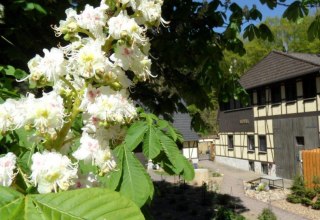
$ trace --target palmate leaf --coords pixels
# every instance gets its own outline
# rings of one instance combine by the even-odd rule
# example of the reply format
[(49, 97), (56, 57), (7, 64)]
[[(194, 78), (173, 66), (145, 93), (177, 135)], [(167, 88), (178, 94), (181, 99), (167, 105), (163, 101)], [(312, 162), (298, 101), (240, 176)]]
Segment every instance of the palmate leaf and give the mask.
[(142, 141), (145, 134), (148, 128), (147, 123), (143, 121), (138, 121), (134, 123), (133, 123), (128, 130), (125, 139), (126, 146), (127, 146), (129, 150), (133, 151)]
[(10, 188), (0, 186), (0, 219), (18, 219), (20, 218), (18, 217), (23, 215), (24, 200), (24, 195)]
[(309, 11), (305, 4), (304, 4), (300, 1), (295, 1), (285, 10), (283, 14), (283, 18), (287, 18), (289, 21), (293, 21), (295, 22), (300, 18), (304, 18), (302, 17), (307, 16)]
[(147, 173), (145, 169), (132, 152), (127, 149), (125, 145), (117, 146), (123, 148), (119, 152), (123, 153), (120, 155), (122, 163), (122, 174), (119, 186), (119, 191), (124, 195), (129, 198), (133, 201), (140, 207), (141, 207), (149, 200), (153, 197), (154, 190), (152, 181), (150, 177)]
[(307, 32), (308, 34), (308, 38), (309, 40), (313, 40), (317, 38), (320, 39), (320, 15), (317, 15), (313, 22), (310, 25)]
[(244, 30), (243, 38), (244, 36), (244, 38), (248, 38), (250, 40), (248, 41), (252, 41), (255, 38), (259, 38), (260, 36), (260, 32), (258, 28), (253, 24), (251, 24), (247, 26)]
[(108, 189), (96, 188), (74, 190), (58, 193), (29, 195), (25, 196), (9, 188), (0, 187), (0, 220), (13, 219), (38, 220), (43, 219), (57, 220), (60, 219), (68, 220), (85, 219), (129, 219), (133, 220), (144, 219), (144, 218), (140, 210), (135, 204), (118, 193)]
[(159, 138), (156, 133), (156, 129), (154, 127), (150, 126), (149, 127), (146, 133), (143, 143), (143, 152), (146, 157), (150, 159), (154, 159), (160, 153), (161, 149), (161, 144)]

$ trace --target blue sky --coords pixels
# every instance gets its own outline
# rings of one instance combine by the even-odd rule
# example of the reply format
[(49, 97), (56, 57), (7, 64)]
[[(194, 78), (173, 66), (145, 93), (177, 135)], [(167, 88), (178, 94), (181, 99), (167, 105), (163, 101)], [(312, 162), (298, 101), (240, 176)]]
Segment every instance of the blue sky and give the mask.
[[(243, 7), (246, 5), (251, 9), (254, 4), (258, 7), (256, 8), (259, 9), (263, 16), (263, 20), (264, 20), (268, 17), (274, 17), (276, 16), (281, 17), (286, 8), (287, 7), (279, 5), (274, 9), (272, 10), (268, 8), (267, 4), (262, 5), (259, 0), (236, 0), (232, 2), (238, 3), (237, 4), (241, 7)], [(290, 4), (295, 0), (286, 0), (285, 4)]]
[[(241, 7), (243, 8), (246, 4), (250, 10), (254, 4), (257, 8), (262, 14), (262, 18), (261, 22), (258, 18), (256, 21), (250, 21), (250, 23), (258, 24), (265, 21), (266, 18), (271, 17), (282, 17), (283, 12), (285, 11), (287, 7), (285, 6), (279, 5), (275, 8), (274, 9), (270, 9), (267, 5), (267, 4), (262, 5), (259, 0), (233, 0), (230, 2), (234, 2), (236, 3)], [(215, 28), (214, 30), (218, 32), (222, 32), (226, 29), (224, 28)], [(296, 0), (286, 0), (285, 4), (289, 4), (288, 5), (295, 1)], [(227, 13), (227, 17), (228, 16), (231, 14), (229, 10)], [(243, 25), (246, 26), (247, 24)]]

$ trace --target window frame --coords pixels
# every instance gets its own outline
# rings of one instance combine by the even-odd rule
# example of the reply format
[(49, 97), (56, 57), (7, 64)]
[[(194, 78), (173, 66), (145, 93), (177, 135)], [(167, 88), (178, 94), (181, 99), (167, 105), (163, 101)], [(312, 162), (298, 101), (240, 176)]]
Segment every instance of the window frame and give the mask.
[[(274, 104), (281, 103), (282, 99), (281, 90), (281, 84), (278, 84), (274, 85), (270, 87), (271, 99), (271, 103)], [(276, 91), (277, 90), (279, 91)]]
[[(247, 151), (250, 152), (254, 152), (255, 150), (255, 144), (254, 135), (247, 135)], [(252, 146), (250, 143), (251, 143), (250, 140), (251, 138), (252, 142)]]
[(267, 100), (266, 89), (265, 87), (261, 87), (263, 88), (259, 88), (255, 91), (257, 91), (257, 105), (262, 105), (262, 106), (267, 104)]
[[(259, 135), (258, 138), (259, 148), (259, 152), (264, 153), (268, 152), (267, 151), (267, 140), (266, 135)], [(262, 140), (261, 140), (263, 137), (265, 144), (263, 147), (265, 149), (262, 149), (262, 145), (261, 144)]]
[[(289, 81), (285, 83), (285, 100), (288, 102), (292, 101), (296, 101), (297, 99), (297, 86), (296, 81)], [(293, 94), (294, 95), (289, 95), (289, 94)]]
[(234, 148), (234, 135), (228, 135), (228, 150), (233, 150)]
[(316, 77), (312, 75), (312, 76), (303, 77), (302, 82), (303, 99), (309, 99), (314, 98), (318, 95), (317, 94)]

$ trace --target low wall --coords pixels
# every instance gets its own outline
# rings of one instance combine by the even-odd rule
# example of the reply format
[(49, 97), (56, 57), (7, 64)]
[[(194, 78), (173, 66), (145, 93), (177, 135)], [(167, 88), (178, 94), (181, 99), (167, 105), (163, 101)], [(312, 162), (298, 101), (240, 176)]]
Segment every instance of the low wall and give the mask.
[(223, 164), (244, 170), (249, 170), (249, 164), (248, 160), (239, 159), (235, 158), (226, 157), (216, 156), (215, 159), (215, 161)]

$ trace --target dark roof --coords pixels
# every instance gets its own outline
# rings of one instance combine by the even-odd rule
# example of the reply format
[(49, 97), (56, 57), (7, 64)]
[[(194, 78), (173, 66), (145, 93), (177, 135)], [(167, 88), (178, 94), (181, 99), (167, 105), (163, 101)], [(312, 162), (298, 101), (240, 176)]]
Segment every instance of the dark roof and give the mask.
[(198, 135), (191, 127), (191, 117), (186, 113), (175, 113), (173, 117), (173, 124), (176, 129), (181, 133), (185, 141), (192, 141), (199, 140), (199, 136)]
[(244, 75), (240, 79), (241, 84), (245, 89), (249, 89), (277, 82), (316, 72), (320, 70), (320, 57), (314, 54), (296, 53), (286, 53), (277, 51), (273, 51), (267, 55), (267, 56), (254, 66)]

